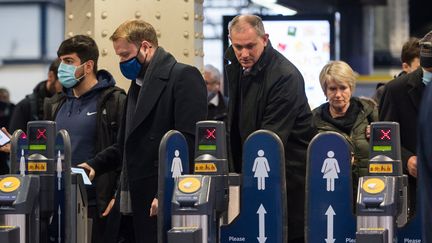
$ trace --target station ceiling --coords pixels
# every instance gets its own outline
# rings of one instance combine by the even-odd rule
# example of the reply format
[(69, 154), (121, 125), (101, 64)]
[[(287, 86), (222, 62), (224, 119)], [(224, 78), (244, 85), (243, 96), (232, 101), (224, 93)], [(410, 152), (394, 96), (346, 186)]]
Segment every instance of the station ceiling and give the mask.
[(381, 5), (386, 5), (388, 0), (276, 0), (280, 4), (296, 10), (302, 13), (315, 13), (332, 12), (339, 7), (345, 5), (376, 5), (374, 6)]

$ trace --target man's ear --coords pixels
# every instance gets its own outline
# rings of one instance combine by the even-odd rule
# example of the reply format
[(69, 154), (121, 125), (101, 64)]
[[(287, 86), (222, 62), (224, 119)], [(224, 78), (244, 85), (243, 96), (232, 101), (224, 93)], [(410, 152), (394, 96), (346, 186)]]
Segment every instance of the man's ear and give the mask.
[(407, 72), (410, 68), (410, 65), (404, 62), (402, 64), (402, 70)]
[(268, 35), (267, 33), (263, 35), (262, 38), (264, 42), (264, 46), (267, 46), (269, 38), (269, 33)]
[(93, 60), (89, 60), (85, 63), (84, 68), (85, 66), (85, 73), (89, 73), (93, 72), (94, 65), (94, 61)]
[(138, 48), (143, 47), (145, 47), (145, 49), (152, 48), (152, 44), (149, 42), (145, 40), (144, 39), (141, 43), (141, 46)]

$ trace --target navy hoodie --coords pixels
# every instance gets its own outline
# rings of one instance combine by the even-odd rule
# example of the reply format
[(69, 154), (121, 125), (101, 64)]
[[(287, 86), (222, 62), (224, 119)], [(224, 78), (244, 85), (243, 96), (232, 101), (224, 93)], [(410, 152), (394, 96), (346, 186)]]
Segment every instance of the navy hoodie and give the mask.
[(96, 124), (97, 104), (99, 96), (104, 89), (115, 85), (115, 81), (110, 73), (104, 70), (99, 70), (97, 74), (98, 83), (94, 86), (89, 91), (77, 98), (73, 94), (72, 88), (64, 89), (67, 98), (65, 102), (63, 103), (56, 116), (57, 130), (66, 129), (70, 135), (72, 151), (72, 165), (74, 168), (78, 164), (87, 161), (95, 156), (96, 132)]

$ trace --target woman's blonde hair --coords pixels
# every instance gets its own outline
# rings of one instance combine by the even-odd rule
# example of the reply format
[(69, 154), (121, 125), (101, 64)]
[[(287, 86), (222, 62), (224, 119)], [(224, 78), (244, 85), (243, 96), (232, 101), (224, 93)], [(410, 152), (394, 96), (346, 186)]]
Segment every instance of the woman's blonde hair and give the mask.
[(342, 61), (331, 61), (323, 67), (320, 73), (319, 78), (322, 89), (326, 96), (327, 81), (334, 81), (336, 84), (341, 85), (347, 84), (350, 88), (352, 93), (353, 93), (355, 89), (356, 81), (358, 75), (346, 62)]

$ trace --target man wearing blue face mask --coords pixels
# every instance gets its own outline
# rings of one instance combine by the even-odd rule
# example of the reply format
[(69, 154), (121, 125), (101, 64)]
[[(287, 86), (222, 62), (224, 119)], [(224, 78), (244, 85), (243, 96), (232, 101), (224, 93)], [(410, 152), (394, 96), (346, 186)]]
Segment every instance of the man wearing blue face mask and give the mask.
[[(57, 129), (66, 129), (71, 137), (72, 155), (72, 167), (94, 157), (96, 153), (115, 143), (126, 96), (125, 91), (115, 86), (115, 81), (110, 73), (105, 70), (98, 70), (97, 65), (99, 54), (98, 47), (92, 38), (82, 35), (77, 35), (62, 42), (57, 53), (61, 61), (57, 74), (64, 91), (57, 94), (44, 102), (44, 119), (57, 121)], [(110, 209), (109, 204), (114, 196), (119, 170), (104, 175), (95, 180), (92, 186), (87, 187), (88, 203), (88, 217), (93, 219), (92, 230), (92, 243), (103, 242), (105, 231), (106, 217)]]
[(404, 167), (404, 173), (408, 175), (409, 183), (408, 187), (409, 195), (409, 216), (411, 217), (415, 214), (417, 179), (417, 136), (418, 114), (423, 93), (426, 87), (430, 82), (432, 78), (432, 31), (424, 36), (420, 41), (420, 67), (414, 71), (405, 75), (398, 77), (387, 84), (385, 91), (381, 100), (379, 114), (380, 112), (380, 120), (385, 121), (394, 121), (400, 123), (400, 129), (402, 156), (402, 160)]
[[(193, 157), (195, 129), (196, 122), (206, 119), (207, 107), (207, 94), (204, 80), (198, 69), (192, 66), (180, 63), (169, 53), (159, 46), (156, 32), (152, 25), (141, 20), (131, 20), (125, 22), (118, 27), (110, 38), (113, 42), (114, 49), (120, 60), (120, 70), (125, 77), (131, 80), (123, 121), (119, 133), (118, 143), (108, 148), (87, 163), (80, 165), (90, 170), (90, 177), (98, 176), (111, 169), (119, 166), (119, 160), (123, 161), (122, 175), (120, 179), (121, 187), (119, 206), (122, 213), (132, 213), (135, 242), (140, 243), (157, 243), (157, 220), (155, 216), (157, 212), (157, 199), (156, 199), (158, 176), (158, 153), (160, 141), (166, 132), (173, 129), (180, 131), (185, 137), (189, 146), (191, 165)], [(130, 195), (129, 205), (127, 200)]]

